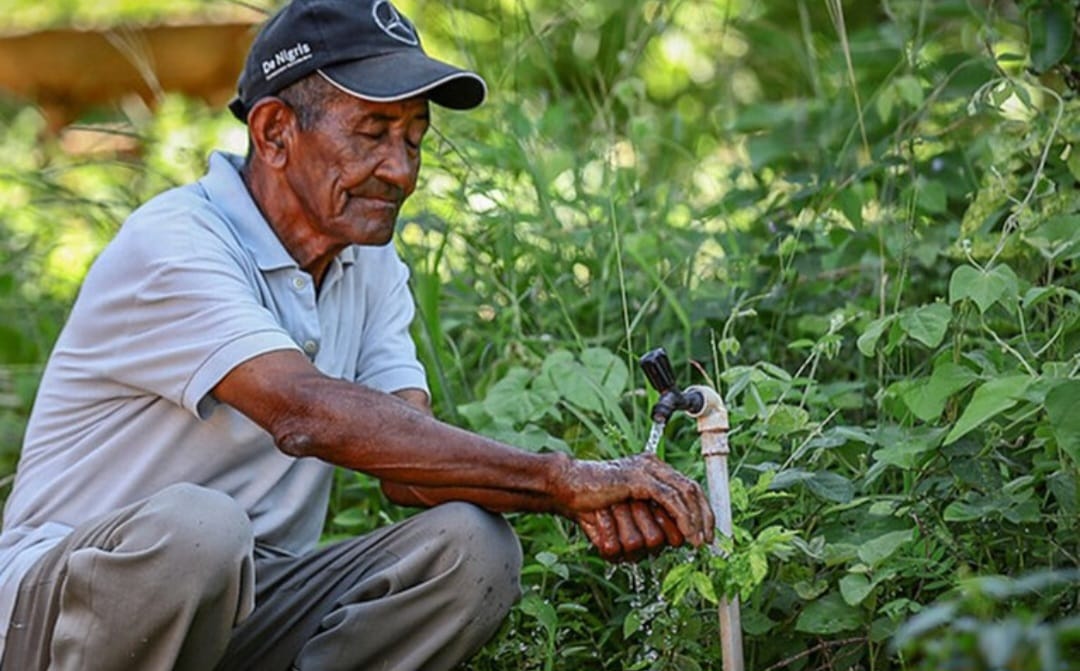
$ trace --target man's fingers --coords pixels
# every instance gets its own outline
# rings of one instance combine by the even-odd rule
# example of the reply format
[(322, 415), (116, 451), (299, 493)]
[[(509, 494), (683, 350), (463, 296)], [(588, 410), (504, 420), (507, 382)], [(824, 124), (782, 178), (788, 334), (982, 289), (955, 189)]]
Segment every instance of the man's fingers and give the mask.
[(706, 521), (712, 518), (712, 514), (702, 490), (697, 484), (654, 457), (650, 455), (647, 459), (649, 472), (655, 480), (659, 495), (654, 499), (676, 523), (684, 538), (695, 546), (700, 546), (711, 537), (711, 526), (706, 527)]
[(608, 510), (600, 510), (587, 512), (579, 515), (577, 520), (579, 525), (604, 559), (611, 560), (619, 558), (622, 553), (622, 547), (619, 539), (617, 526), (614, 518)]
[(650, 501), (649, 508), (654, 520), (665, 536), (667, 544), (672, 547), (679, 547), (685, 542), (685, 538), (679, 530), (677, 525), (671, 517), (660, 507), (655, 503)]
[(667, 542), (667, 535), (656, 519), (653, 509), (648, 502), (640, 501), (634, 501), (629, 504), (634, 522), (643, 539), (646, 549), (653, 551), (662, 547)]
[(618, 537), (624, 554), (632, 556), (638, 553), (645, 547), (646, 541), (638, 527), (630, 503), (622, 503), (612, 506), (611, 511), (618, 529)]

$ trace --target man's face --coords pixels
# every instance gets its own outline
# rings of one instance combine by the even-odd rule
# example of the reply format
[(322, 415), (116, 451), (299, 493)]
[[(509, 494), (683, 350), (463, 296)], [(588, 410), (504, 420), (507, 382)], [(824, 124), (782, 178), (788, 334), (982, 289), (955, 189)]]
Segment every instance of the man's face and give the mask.
[(315, 236), (331, 246), (387, 244), (392, 238), (401, 203), (414, 191), (421, 162), (420, 144), (429, 126), (428, 101), (420, 97), (392, 103), (369, 102), (335, 91), (325, 102), (324, 111), (309, 129), (299, 129), (299, 138), (288, 158), (287, 179)]

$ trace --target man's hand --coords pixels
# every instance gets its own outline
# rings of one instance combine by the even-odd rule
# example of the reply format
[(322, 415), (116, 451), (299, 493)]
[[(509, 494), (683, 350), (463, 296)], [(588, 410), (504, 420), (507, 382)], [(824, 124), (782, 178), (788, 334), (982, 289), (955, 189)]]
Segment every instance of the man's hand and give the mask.
[(665, 546), (678, 546), (687, 541), (696, 547), (712, 541), (715, 520), (707, 499), (698, 485), (652, 455), (639, 455), (611, 461), (568, 461), (557, 488), (557, 499), (562, 502), (564, 515), (577, 522), (604, 558), (633, 560)]
[(637, 501), (628, 503), (619, 503), (609, 508), (586, 512), (577, 516), (576, 521), (604, 559), (611, 561), (637, 561), (666, 547), (680, 547), (686, 540), (675, 523), (665, 511), (654, 504)]

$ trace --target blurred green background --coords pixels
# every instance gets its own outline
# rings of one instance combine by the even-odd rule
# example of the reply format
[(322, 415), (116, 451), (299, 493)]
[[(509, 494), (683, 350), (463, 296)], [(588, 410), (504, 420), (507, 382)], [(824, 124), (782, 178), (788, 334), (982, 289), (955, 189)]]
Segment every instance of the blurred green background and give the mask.
[[(415, 331), (440, 417), (533, 450), (564, 450), (590, 458), (639, 452), (649, 429), (651, 393), (635, 362), (648, 349), (665, 346), (682, 381), (719, 387), (731, 409), (736, 533), (725, 561), (687, 550), (668, 552), (635, 568), (606, 566), (564, 520), (512, 515), (526, 551), (525, 596), (498, 637), (470, 664), (472, 669), (720, 669), (714, 602), (721, 592), (742, 594), (747, 669), (1075, 669), (1080, 649), (1077, 512), (1080, 453), (1080, 197), (1077, 10), (1066, 0), (880, 0), (603, 0), (573, 4), (544, 0), (400, 0), (432, 53), (481, 71), (491, 85), (488, 105), (468, 115), (436, 109), (420, 187), (407, 206), (396, 243), (411, 266), (419, 313)], [(160, 190), (201, 176), (210, 149), (245, 150), (244, 128), (221, 110), (220, 90), (203, 99), (158, 87), (145, 99), (130, 95), (80, 108), (68, 100), (70, 123), (18, 96), (0, 98), (0, 474), (12, 472), (38, 376), (88, 264), (133, 208)], [(72, 27), (130, 39), (134, 25), (220, 22), (259, 15), (246, 5), (218, 2), (3, 2), (0, 19), (11, 34)], [(327, 523), (327, 539), (409, 514), (387, 504), (369, 479), (342, 472)], [(694, 426), (677, 418), (665, 429), (662, 456), (693, 477), (704, 477)], [(127, 49), (147, 74), (156, 64)]]

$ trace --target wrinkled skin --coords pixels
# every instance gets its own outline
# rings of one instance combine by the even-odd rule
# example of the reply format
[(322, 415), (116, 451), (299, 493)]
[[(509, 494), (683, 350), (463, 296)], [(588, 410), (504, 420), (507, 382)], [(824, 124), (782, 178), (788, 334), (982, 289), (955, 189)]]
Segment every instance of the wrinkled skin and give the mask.
[[(428, 506), (451, 500), (466, 500), (497, 512), (519, 511), (557, 513), (577, 522), (605, 559), (633, 561), (665, 547), (698, 546), (713, 540), (714, 517), (700, 486), (652, 456), (642, 455), (609, 461), (576, 460), (562, 454), (533, 454), (447, 424), (432, 417), (426, 392), (409, 388), (389, 395), (353, 383), (325, 377), (300, 352), (275, 351), (253, 358), (229, 372), (213, 390), (215, 397), (241, 411), (271, 434), (282, 451), (295, 457), (312, 457), (379, 477), (387, 497), (400, 504)], [(391, 239), (400, 205), (414, 191), (420, 166), (420, 145), (429, 123), (427, 100), (421, 97), (393, 103), (372, 103), (330, 90), (320, 120), (303, 129), (293, 108), (275, 97), (263, 99), (254, 106), (248, 117), (253, 153), (243, 175), (254, 200), (292, 256), (319, 284), (331, 260), (349, 244), (382, 245)]]

